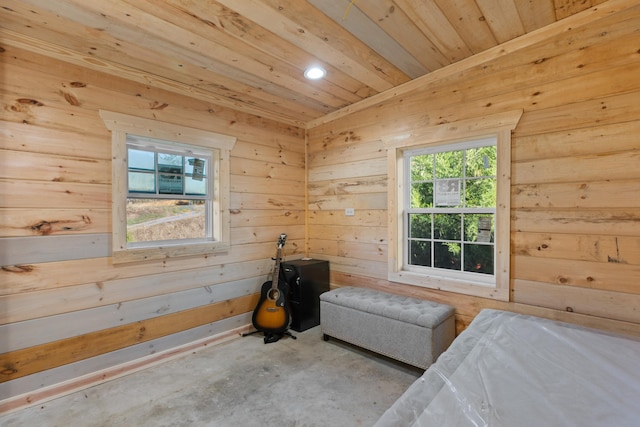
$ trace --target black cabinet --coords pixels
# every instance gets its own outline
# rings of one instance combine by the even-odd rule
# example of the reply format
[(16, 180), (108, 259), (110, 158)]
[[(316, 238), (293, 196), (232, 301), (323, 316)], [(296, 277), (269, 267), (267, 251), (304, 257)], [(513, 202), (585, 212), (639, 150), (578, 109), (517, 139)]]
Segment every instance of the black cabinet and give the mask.
[(285, 281), (289, 284), (289, 303), (291, 318), (290, 328), (295, 331), (301, 332), (320, 324), (320, 302), (319, 297), (321, 293), (329, 291), (329, 265), (328, 261), (312, 259), (302, 259), (284, 262), (281, 265)]

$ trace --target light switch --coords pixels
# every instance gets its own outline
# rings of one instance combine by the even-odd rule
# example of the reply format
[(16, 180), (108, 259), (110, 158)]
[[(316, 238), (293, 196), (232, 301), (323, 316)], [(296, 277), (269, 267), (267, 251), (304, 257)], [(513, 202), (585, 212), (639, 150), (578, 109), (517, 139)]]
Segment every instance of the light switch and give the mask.
[(345, 208), (345, 215), (348, 216), (354, 216), (355, 214), (355, 209), (353, 208)]

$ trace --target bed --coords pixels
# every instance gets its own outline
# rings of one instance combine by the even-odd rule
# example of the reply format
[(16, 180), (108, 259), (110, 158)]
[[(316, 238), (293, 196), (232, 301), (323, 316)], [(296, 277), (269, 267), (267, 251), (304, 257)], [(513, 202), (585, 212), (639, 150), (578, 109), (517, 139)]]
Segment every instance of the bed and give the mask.
[(413, 383), (376, 423), (375, 427), (424, 426), (597, 426), (640, 427), (640, 339), (618, 335), (535, 317), (488, 309), (480, 312), (469, 326), (422, 376)]

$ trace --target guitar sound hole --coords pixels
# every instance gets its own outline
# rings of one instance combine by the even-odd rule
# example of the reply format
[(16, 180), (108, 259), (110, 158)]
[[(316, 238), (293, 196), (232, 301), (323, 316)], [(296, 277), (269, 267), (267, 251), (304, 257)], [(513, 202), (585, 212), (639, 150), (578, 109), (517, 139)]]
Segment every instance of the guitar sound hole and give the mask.
[(271, 301), (275, 301), (279, 298), (280, 294), (279, 290), (277, 289), (271, 289), (268, 293), (267, 295), (268, 297)]

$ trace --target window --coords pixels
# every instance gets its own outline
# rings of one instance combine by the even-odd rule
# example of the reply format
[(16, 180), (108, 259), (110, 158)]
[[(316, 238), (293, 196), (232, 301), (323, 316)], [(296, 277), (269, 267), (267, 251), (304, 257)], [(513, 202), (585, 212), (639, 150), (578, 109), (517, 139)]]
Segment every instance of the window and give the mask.
[(468, 142), (414, 150), (404, 151), (405, 191), (403, 214), (403, 240), (407, 242), (403, 269), (430, 274), (437, 274), (475, 281), (492, 282), (494, 273), (494, 226), (496, 195), (496, 170), (497, 160), (496, 137)]
[(388, 277), (390, 281), (497, 299), (509, 300), (510, 208), (510, 156), (511, 130), (515, 128), (522, 112), (517, 111), (483, 118), (430, 127), (417, 133), (398, 136), (383, 141), (388, 149), (390, 226), (389, 231), (389, 268)]
[(126, 239), (129, 247), (141, 246), (149, 242), (173, 243), (179, 241), (205, 241), (213, 237), (211, 227), (213, 192), (209, 183), (210, 169), (214, 155), (213, 151), (191, 146), (127, 134), (127, 191), (126, 212), (127, 224)]
[(100, 115), (112, 133), (113, 171), (113, 262), (123, 262), (174, 257), (226, 251), (229, 247), (229, 153), (235, 142), (235, 138), (219, 134), (101, 110)]

